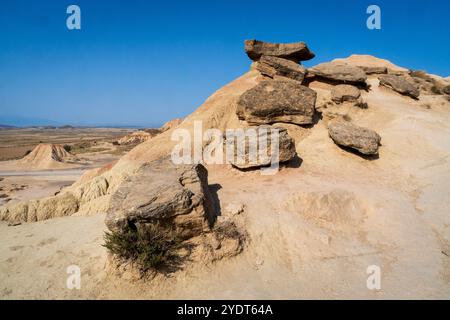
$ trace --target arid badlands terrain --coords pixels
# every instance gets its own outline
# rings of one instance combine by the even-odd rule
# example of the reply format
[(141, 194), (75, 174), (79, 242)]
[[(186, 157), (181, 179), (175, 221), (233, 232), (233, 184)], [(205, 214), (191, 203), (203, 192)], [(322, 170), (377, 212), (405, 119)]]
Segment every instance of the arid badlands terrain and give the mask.
[[(315, 56), (304, 43), (273, 44), (250, 40), (244, 45), (252, 64), (249, 71), (217, 91), (189, 116), (160, 130), (117, 134), (109, 141), (104, 137), (97, 151), (78, 153), (80, 146), (65, 147), (58, 141), (47, 141), (21, 159), (2, 161), (0, 165), (0, 188), (10, 201), (0, 203), (0, 299), (67, 299), (300, 299), (304, 298), (359, 299), (449, 299), (450, 292), (450, 81), (421, 71), (411, 71), (385, 60), (366, 55), (355, 55), (306, 69), (300, 63)], [(203, 131), (213, 128), (221, 130), (243, 128), (280, 128), (280, 170), (274, 175), (263, 175), (260, 169), (264, 161), (249, 165), (236, 163), (175, 166), (168, 159), (178, 142), (173, 138), (178, 129), (192, 134), (196, 123), (201, 123)], [(146, 276), (137, 272), (133, 263), (117, 259), (103, 247), (105, 231), (114, 232), (137, 226), (156, 223), (170, 226), (179, 232), (184, 245), (183, 259), (174, 267)], [(67, 269), (71, 265), (80, 266), (82, 288), (70, 290), (66, 287)], [(380, 289), (369, 290), (367, 286), (367, 267), (377, 265), (382, 273)], [(211, 141), (204, 138), (202, 145), (206, 149)], [(134, 148), (116, 149), (128, 143)], [(52, 174), (59, 183), (50, 183)]]

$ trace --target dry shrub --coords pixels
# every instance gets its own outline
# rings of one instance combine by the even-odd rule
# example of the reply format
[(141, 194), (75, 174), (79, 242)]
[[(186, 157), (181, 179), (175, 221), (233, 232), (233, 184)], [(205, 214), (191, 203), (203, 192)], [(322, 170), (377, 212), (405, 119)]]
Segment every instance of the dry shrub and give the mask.
[(168, 266), (179, 258), (177, 252), (180, 247), (181, 240), (175, 231), (168, 227), (164, 227), (159, 224), (140, 224), (135, 226), (124, 229), (125, 230), (106, 232), (104, 238), (105, 242), (103, 246), (109, 250), (112, 254), (121, 259), (136, 264), (140, 271), (144, 273), (151, 270), (156, 271)]

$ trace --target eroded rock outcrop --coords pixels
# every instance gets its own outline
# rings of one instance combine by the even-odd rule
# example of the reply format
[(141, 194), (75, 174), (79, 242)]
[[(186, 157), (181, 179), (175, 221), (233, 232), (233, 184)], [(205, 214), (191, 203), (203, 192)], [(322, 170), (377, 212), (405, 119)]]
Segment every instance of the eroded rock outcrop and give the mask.
[(389, 74), (379, 76), (380, 86), (384, 86), (393, 90), (403, 95), (409, 96), (416, 99), (420, 96), (420, 91), (411, 83), (401, 76), (393, 75)]
[[(232, 165), (240, 169), (268, 166), (275, 162), (276, 164), (286, 162), (292, 159), (296, 156), (295, 140), (289, 136), (287, 129), (280, 127), (274, 127), (266, 125), (252, 127), (246, 128), (245, 137), (240, 140), (236, 137), (226, 140), (226, 147), (233, 151), (234, 158), (228, 159)], [(272, 138), (279, 145), (272, 145)], [(278, 139), (273, 135), (278, 133)]]
[(281, 58), (269, 56), (262, 56), (260, 60), (256, 64), (256, 69), (260, 71), (264, 75), (265, 75), (271, 78), (275, 78), (280, 77), (292, 79), (300, 82), (303, 82), (306, 73), (306, 69), (304, 67), (293, 61)]
[(145, 129), (147, 130), (142, 130), (136, 131), (119, 139), (118, 142), (121, 145), (129, 145), (138, 144), (146, 141), (152, 138), (161, 132), (157, 129)]
[(212, 197), (208, 187), (208, 172), (202, 164), (190, 165), (175, 165), (168, 159), (161, 159), (144, 165), (136, 173), (121, 184), (116, 192), (112, 194), (105, 222), (108, 228), (113, 231), (118, 231), (137, 223), (154, 223), (173, 224), (184, 238), (189, 238), (200, 234), (205, 229), (212, 225), (215, 219), (215, 211)]
[(72, 161), (76, 160), (76, 157), (65, 149), (62, 145), (56, 144), (39, 144), (27, 155), (21, 159), (16, 162), (20, 165), (26, 166), (32, 169), (50, 169), (59, 168), (63, 166), (64, 162)]
[(288, 44), (272, 43), (256, 40), (245, 40), (245, 50), (250, 59), (254, 61), (258, 61), (262, 56), (272, 56), (291, 60), (295, 62), (304, 61), (314, 58), (314, 53), (312, 53), (304, 42), (290, 43)]
[(109, 186), (108, 182), (104, 177), (99, 176), (70, 190), (61, 192), (55, 196), (34, 200), (23, 201), (18, 203), (0, 207), (0, 220), (8, 221), (12, 223), (33, 222), (45, 220), (57, 217), (68, 216), (72, 215), (78, 212), (82, 206), (107, 194)]
[(373, 130), (358, 126), (353, 124), (349, 122), (339, 121), (328, 123), (328, 131), (330, 136), (336, 144), (354, 149), (365, 155), (374, 155), (378, 153), (378, 149), (381, 141), (381, 137)]
[(164, 132), (173, 128), (181, 124), (183, 120), (182, 118), (177, 118), (170, 120), (163, 125), (160, 130), (162, 132)]
[(386, 74), (388, 73), (388, 69), (387, 67), (379, 66), (359, 66), (367, 75), (380, 74)]
[(298, 124), (312, 124), (315, 110), (315, 104), (317, 95), (315, 91), (294, 81), (278, 80), (267, 80), (261, 82), (241, 95), (237, 103), (237, 107), (236, 112), (239, 118), (246, 121), (251, 124), (269, 124), (278, 122), (282, 122)]
[(345, 83), (366, 86), (367, 74), (360, 68), (349, 64), (333, 62), (328, 63), (323, 63), (308, 69), (308, 73), (309, 73), (311, 77), (316, 77), (326, 79), (330, 81), (341, 83)]
[(350, 85), (340, 84), (342, 85), (335, 85), (331, 91), (331, 99), (336, 103), (342, 103), (346, 101), (353, 102), (357, 102), (360, 98), (361, 94), (359, 89), (354, 86)]

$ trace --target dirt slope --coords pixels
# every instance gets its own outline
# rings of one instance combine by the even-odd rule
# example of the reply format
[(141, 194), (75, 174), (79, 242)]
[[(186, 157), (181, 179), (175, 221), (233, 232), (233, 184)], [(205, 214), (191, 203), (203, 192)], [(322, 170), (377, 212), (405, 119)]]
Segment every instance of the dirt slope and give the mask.
[(67, 167), (68, 163), (64, 163), (69, 160), (74, 160), (75, 158), (72, 154), (66, 151), (62, 145), (54, 144), (38, 144), (30, 153), (16, 163), (20, 166), (25, 167), (32, 169), (57, 169)]

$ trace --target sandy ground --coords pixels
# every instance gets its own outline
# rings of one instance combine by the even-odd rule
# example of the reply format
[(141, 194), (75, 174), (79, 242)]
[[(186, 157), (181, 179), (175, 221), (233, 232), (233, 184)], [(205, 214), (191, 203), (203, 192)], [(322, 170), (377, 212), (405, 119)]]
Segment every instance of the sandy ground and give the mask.
[[(11, 227), (0, 223), (0, 298), (5, 299), (19, 298), (160, 299), (298, 299), (303, 298), (450, 299), (450, 121), (450, 108), (436, 97), (424, 97), (419, 101), (412, 101), (377, 86), (376, 80), (371, 80), (372, 92), (363, 94), (370, 107), (352, 114), (352, 121), (376, 130), (382, 137), (379, 159), (368, 160), (339, 148), (330, 140), (324, 122), (319, 122), (304, 140), (297, 142), (298, 162), (282, 168), (277, 175), (263, 176), (257, 171), (243, 173), (225, 166), (209, 167), (209, 182), (218, 195), (223, 215), (229, 203), (243, 203), (246, 210), (238, 217), (245, 223), (249, 237), (243, 254), (209, 265), (186, 264), (184, 269), (168, 276), (159, 275), (150, 282), (117, 277), (105, 272), (106, 252), (102, 247), (104, 227), (103, 214), (81, 217), (73, 216)], [(73, 264), (80, 266), (82, 282), (80, 291), (66, 289), (66, 268)], [(381, 290), (369, 290), (366, 285), (367, 268), (373, 264), (381, 269)], [(423, 104), (432, 104), (431, 110)]]

